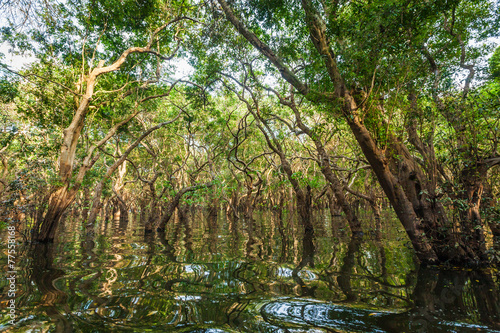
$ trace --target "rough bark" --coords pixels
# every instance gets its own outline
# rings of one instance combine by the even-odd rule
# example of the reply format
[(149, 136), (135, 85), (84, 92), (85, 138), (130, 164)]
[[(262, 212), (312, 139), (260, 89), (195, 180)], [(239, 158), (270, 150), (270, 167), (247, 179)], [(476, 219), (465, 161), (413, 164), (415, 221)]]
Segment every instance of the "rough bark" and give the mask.
[(424, 231), (419, 219), (415, 213), (413, 205), (408, 199), (401, 185), (389, 169), (388, 162), (385, 158), (383, 153), (378, 149), (369, 132), (356, 115), (351, 118), (346, 116), (349, 125), (353, 133), (365, 156), (369, 162), (380, 184), (408, 235), (417, 255), (422, 262), (433, 263), (437, 263), (438, 258), (434, 250), (429, 242), (424, 235)]
[(483, 182), (486, 178), (487, 170), (487, 165), (480, 163), (463, 169), (460, 174), (459, 181), (460, 187), (457, 199), (461, 201), (462, 206), (458, 208), (460, 220), (460, 227), (462, 232), (460, 234), (462, 242), (467, 245), (470, 252), (475, 254), (475, 260), (482, 261), (487, 260), (486, 251), (484, 231), (484, 225), (481, 216), (480, 209), (484, 187)]

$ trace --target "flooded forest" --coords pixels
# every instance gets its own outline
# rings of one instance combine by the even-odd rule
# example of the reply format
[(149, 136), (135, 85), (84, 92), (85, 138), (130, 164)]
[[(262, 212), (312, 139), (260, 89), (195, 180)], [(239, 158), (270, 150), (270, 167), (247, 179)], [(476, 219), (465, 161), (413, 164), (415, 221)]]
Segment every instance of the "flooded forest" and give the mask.
[(201, 333), (262, 332), (270, 333), (389, 332), (500, 332), (500, 4), (494, 0), (275, 0), (9, 0), (0, 2), (0, 267), (0, 332), (184, 332)]

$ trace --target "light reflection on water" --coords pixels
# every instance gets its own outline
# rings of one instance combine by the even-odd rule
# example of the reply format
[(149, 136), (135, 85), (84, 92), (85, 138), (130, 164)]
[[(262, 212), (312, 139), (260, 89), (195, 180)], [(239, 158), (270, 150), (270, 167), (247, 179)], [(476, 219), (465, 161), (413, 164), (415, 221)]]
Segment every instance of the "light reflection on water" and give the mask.
[[(83, 236), (79, 220), (67, 220), (54, 245), (37, 245), (31, 250), (20, 245), (24, 251), (18, 274), (17, 325), (10, 328), (4, 307), (0, 328), (15, 332), (170, 332), (479, 332), (493, 332), (500, 329), (499, 285), (494, 271), (443, 270), (418, 267), (404, 238), (388, 220), (381, 240), (369, 232), (363, 240), (349, 239), (341, 229), (346, 227), (339, 221), (331, 222), (320, 214), (315, 218), (314, 231), (305, 232), (291, 216), (279, 219), (277, 215), (270, 213), (256, 215), (254, 221), (228, 221), (224, 216), (204, 218), (202, 213), (193, 211), (189, 219), (175, 220), (164, 234), (144, 235), (141, 222), (136, 219), (112, 221), (99, 225), (95, 236)], [(0, 286), (6, 291), (6, 280)], [(2, 291), (2, 302), (7, 299)], [(367, 221), (366, 230), (371, 228)]]

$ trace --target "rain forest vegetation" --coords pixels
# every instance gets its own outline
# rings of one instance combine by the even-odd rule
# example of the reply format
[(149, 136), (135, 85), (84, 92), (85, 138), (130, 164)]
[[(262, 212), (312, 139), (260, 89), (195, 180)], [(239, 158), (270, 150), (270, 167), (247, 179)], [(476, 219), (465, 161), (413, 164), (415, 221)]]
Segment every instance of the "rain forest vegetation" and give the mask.
[[(2, 5), (2, 41), (11, 55), (29, 55), (35, 59), (19, 70), (11, 68), (3, 54), (0, 60), (1, 159), (0, 188), (2, 221), (16, 220), (30, 242), (51, 242), (67, 215), (80, 215), (87, 233), (92, 233), (96, 224), (114, 215), (140, 214), (146, 233), (165, 230), (177, 208), (196, 205), (212, 216), (224, 211), (230, 220), (251, 219), (255, 210), (272, 210), (279, 214), (295, 212), (305, 230), (311, 229), (311, 215), (315, 210), (328, 208), (332, 216), (342, 215), (353, 236), (381, 229), (381, 209), (391, 210), (400, 222), (419, 261), (427, 264), (490, 265), (500, 260), (500, 151), (500, 49), (497, 42), (500, 29), (499, 3), (485, 0), (371, 1), (336, 0), (328, 2), (308, 0), (253, 1), (74, 0), (59, 2), (9, 2)], [(376, 225), (367, 227), (361, 222), (368, 212)], [(180, 64), (193, 70), (182, 77)]]

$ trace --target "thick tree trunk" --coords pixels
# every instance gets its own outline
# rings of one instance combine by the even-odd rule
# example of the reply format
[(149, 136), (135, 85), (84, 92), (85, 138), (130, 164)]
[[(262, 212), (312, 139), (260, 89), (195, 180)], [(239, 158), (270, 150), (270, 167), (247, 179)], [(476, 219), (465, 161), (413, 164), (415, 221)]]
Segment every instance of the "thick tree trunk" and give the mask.
[(159, 210), (157, 206), (157, 201), (155, 197), (151, 202), (150, 214), (145, 224), (145, 233), (149, 233), (153, 232), (153, 229), (159, 219)]
[(211, 197), (209, 201), (208, 210), (208, 215), (211, 217), (215, 217), (215, 219), (218, 215), (219, 207), (219, 201), (217, 197), (213, 194), (210, 194)]
[(297, 210), (300, 217), (301, 222), (304, 227), (306, 232), (313, 230), (311, 215), (312, 198), (311, 193), (311, 189), (309, 185), (308, 185), (305, 190), (301, 190), (302, 194), (296, 192), (297, 200)]
[(68, 189), (69, 185), (61, 187), (54, 191), (51, 196), (48, 203), (48, 208), (42, 222), (39, 227), (37, 226), (33, 232), (33, 240), (40, 242), (52, 242), (54, 239), (57, 227), (63, 214), (69, 205), (74, 201), (77, 191), (73, 189)]
[(347, 251), (343, 261), (339, 276), (337, 278), (337, 282), (339, 287), (346, 297), (344, 301), (348, 302), (352, 302), (357, 301), (358, 297), (357, 293), (353, 290), (352, 285), (352, 277), (354, 269), (356, 262), (356, 256), (360, 249), (361, 241), (358, 237), (352, 237), (348, 245)]
[[(465, 244), (461, 243), (454, 232), (453, 226), (450, 222), (442, 205), (437, 199), (435, 177), (425, 175), (419, 165), (411, 155), (407, 148), (394, 137), (389, 134), (390, 143), (386, 158), (389, 162), (389, 167), (400, 183), (406, 196), (411, 203), (415, 212), (426, 235), (426, 238), (429, 239), (440, 261), (451, 261), (457, 263), (466, 260), (470, 256), (467, 252)], [(426, 156), (426, 160), (434, 159), (434, 157)]]
[(487, 223), (494, 237), (497, 241), (498, 245), (500, 245), (500, 207), (496, 207), (496, 200), (493, 195), (491, 187), (488, 182), (485, 181), (483, 185), (483, 191), (481, 209), (482, 211), (486, 211), (482, 215), (484, 219)]
[(438, 258), (434, 250), (424, 234), (424, 229), (414, 210), (412, 203), (407, 198), (402, 186), (391, 172), (388, 166), (388, 162), (384, 157), (383, 153), (378, 149), (369, 132), (361, 122), (357, 116), (353, 116), (350, 110), (354, 108), (351, 107), (347, 112), (351, 115), (346, 117), (348, 123), (353, 133), (365, 156), (369, 162), (378, 180), (403, 226), (411, 242), (420, 261), (428, 263), (438, 263)]
[(180, 200), (182, 196), (185, 192), (179, 195), (180, 190), (168, 205), (161, 219), (157, 228), (158, 233), (159, 232), (165, 232), (166, 225), (171, 218), (175, 211), (175, 210), (179, 204)]
[(460, 236), (462, 243), (466, 244), (468, 250), (473, 260), (482, 261), (487, 260), (485, 243), (484, 226), (481, 217), (480, 208), (484, 186), (482, 182), (486, 179), (487, 167), (483, 164), (477, 164), (462, 170), (458, 180), (461, 187), (456, 198), (461, 201), (462, 205), (458, 209), (461, 229)]

